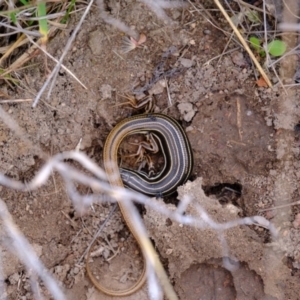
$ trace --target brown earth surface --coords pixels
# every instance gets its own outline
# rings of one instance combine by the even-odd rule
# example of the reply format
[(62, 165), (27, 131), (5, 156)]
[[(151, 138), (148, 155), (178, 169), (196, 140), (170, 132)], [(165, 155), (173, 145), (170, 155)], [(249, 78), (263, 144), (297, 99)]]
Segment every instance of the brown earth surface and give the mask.
[[(142, 4), (134, 1), (108, 1), (111, 13), (147, 36), (145, 45), (126, 54), (120, 52), (123, 36), (119, 31), (101, 21), (96, 6), (89, 14), (63, 63), (88, 87), (86, 91), (64, 71), (60, 72), (50, 99), (43, 98), (34, 110), (29, 103), (5, 104), (1, 106), (29, 137), (32, 145), (38, 145), (49, 157), (58, 153), (75, 149), (81, 139), (80, 149), (101, 166), (103, 145), (106, 137), (115, 124), (136, 111), (126, 106), (115, 106), (125, 101), (120, 95), (132, 94), (133, 88), (144, 86), (150, 79), (163, 54), (171, 47), (177, 47), (167, 60), (168, 68), (183, 68), (179, 75), (159, 81), (148, 91), (155, 99), (155, 110), (177, 118), (187, 132), (194, 153), (194, 167), (190, 182), (178, 190), (178, 197), (167, 198), (168, 208), (173, 209), (186, 193), (195, 200), (188, 206), (186, 213), (198, 216), (197, 205), (201, 205), (214, 220), (221, 223), (241, 217), (260, 215), (271, 221), (280, 233), (275, 241), (267, 229), (256, 226), (237, 226), (226, 231), (225, 237), (229, 248), (227, 252), (222, 248), (216, 232), (211, 229), (198, 229), (178, 224), (147, 208), (142, 213), (149, 233), (180, 299), (234, 299), (299, 300), (300, 282), (300, 239), (299, 204), (265, 212), (265, 208), (291, 203), (299, 200), (300, 165), (299, 160), (299, 131), (294, 130), (299, 120), (298, 90), (289, 90), (287, 94), (276, 85), (273, 89), (257, 87), (252, 66), (248, 55), (234, 44), (229, 47), (230, 53), (219, 57), (229, 39), (192, 8), (168, 10), (168, 15), (174, 20), (174, 24), (166, 24)], [(83, 217), (76, 212), (70, 200), (61, 177), (54, 173), (46, 185), (35, 191), (23, 193), (0, 186), (0, 193), (16, 223), (33, 246), (43, 263), (61, 283), (68, 299), (113, 299), (96, 291), (86, 276), (85, 259), (81, 258), (93, 236), (112, 208), (112, 204), (94, 204)], [(105, 284), (120, 287), (134, 283), (142, 269), (142, 260), (133, 238), (125, 226), (118, 208), (102, 232), (100, 246), (104, 249), (100, 258), (96, 258), (93, 271), (104, 275), (100, 278)], [(25, 182), (30, 181), (45, 162), (36, 148), (28, 146), (19, 134), (1, 122), (0, 133), (0, 171), (10, 177)], [(8, 299), (33, 299), (29, 277), (25, 267), (10, 253), (9, 248), (1, 248), (4, 275)], [(25, 90), (2, 87), (13, 98), (31, 98), (35, 96), (46, 79), (43, 56), (34, 58), (35, 66), (19, 74), (26, 86)], [(46, 49), (55, 57), (59, 56), (79, 17), (74, 16), (67, 28), (50, 41)], [(141, 291), (123, 299), (149, 299), (146, 285)], [(225, 268), (224, 258), (227, 254), (238, 266), (230, 271)], [(90, 188), (79, 186), (81, 194), (91, 193)], [(51, 298), (42, 284), (45, 299)], [(219, 19), (222, 27), (230, 30), (225, 22)], [(130, 151), (131, 145), (124, 145), (125, 151)], [(55, 64), (49, 61), (50, 69)]]

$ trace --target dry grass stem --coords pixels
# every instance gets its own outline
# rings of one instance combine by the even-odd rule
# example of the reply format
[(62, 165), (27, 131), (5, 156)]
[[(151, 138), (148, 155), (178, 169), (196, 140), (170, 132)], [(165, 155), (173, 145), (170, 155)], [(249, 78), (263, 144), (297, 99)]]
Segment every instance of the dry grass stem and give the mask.
[[(290, 8), (288, 4), (287, 4), (285, 0), (282, 0), (282, 1), (284, 5), (286, 10), (296, 19), (300, 19), (300, 17), (298, 15), (294, 14), (293, 10), (291, 9)], [(296, 1), (295, 3), (297, 3)], [(295, 11), (297, 11), (296, 9)]]
[(222, 58), (228, 47), (234, 36), (234, 32), (233, 31), (229, 38), (221, 54), (217, 63), (218, 66)]
[[(222, 54), (216, 56), (210, 59), (206, 62), (202, 65), (204, 66), (207, 66), (208, 65), (214, 60), (220, 58), (225, 55), (233, 52), (238, 50), (239, 48), (237, 47), (232, 49), (231, 49), (225, 52), (222, 52)], [(218, 62), (219, 64), (219, 61)]]
[(4, 100), (0, 99), (0, 104), (9, 103), (16, 103), (27, 102), (31, 102), (34, 100), (31, 98), (27, 98), (29, 99), (2, 99)]
[(91, 0), (85, 10), (78, 23), (74, 29), (71, 36), (68, 41), (59, 60), (55, 67), (49, 75), (47, 79), (42, 87), (36, 96), (33, 104), (32, 107), (35, 107), (38, 103), (42, 95), (48, 86), (51, 81), (52, 81), (52, 85), (51, 83), (48, 93), (47, 98), (48, 100), (51, 94), (52, 90), (52, 89), (55, 83), (56, 77), (61, 66), (63, 60), (70, 48), (78, 32), (82, 25), (82, 24), (91, 8), (95, 0)]
[(279, 24), (279, 29), (283, 31), (300, 31), (300, 24), (286, 23), (287, 22)]
[[(232, 35), (232, 33), (230, 32), (228, 32), (223, 29), (218, 25), (215, 24), (219, 24), (218, 23), (214, 21), (214, 22), (209, 19), (211, 18), (208, 18), (202, 14), (201, 10), (199, 10), (191, 1), (190, 3), (198, 13), (202, 15), (206, 20), (209, 23), (215, 28), (220, 31), (227, 37)], [(241, 46), (243, 46), (234, 38), (232, 38), (235, 42), (236, 43)], [(201, 5), (200, 5), (201, 7), (203, 6)]]
[(189, 4), (201, 15), (208, 21), (213, 24), (216, 28), (220, 28), (220, 26), (219, 24), (206, 8), (203, 5), (199, 0), (197, 4), (198, 5), (199, 5), (201, 9), (201, 10), (197, 8), (194, 4), (194, 3), (189, 0), (188, 0)]
[[(264, 10), (256, 6), (250, 4), (241, 0), (232, 0), (236, 2), (241, 6), (247, 7), (260, 12), (264, 12)], [(272, 15), (272, 14), (268, 12), (266, 13), (269, 14), (271, 17)]]
[(169, 107), (172, 107), (173, 105), (172, 99), (170, 93), (169, 86), (168, 82), (166, 78), (164, 78), (166, 86), (168, 99), (169, 105)]
[(299, 205), (300, 203), (300, 201), (296, 201), (291, 203), (290, 203), (276, 206), (264, 209), (260, 209), (259, 212), (263, 212), (267, 211), (274, 210), (282, 208), (289, 207), (295, 205)]
[(240, 140), (242, 143), (243, 138), (242, 137), (243, 130), (242, 132), (242, 122), (241, 109), (240, 100), (238, 96), (237, 99), (237, 104), (236, 102), (237, 108), (237, 126)]
[(28, 40), (25, 35), (21, 35), (17, 40), (16, 42), (9, 46), (8, 45), (8, 49), (6, 51), (0, 59), (0, 66), (2, 66), (4, 61), (5, 61), (14, 50), (28, 42)]
[[(83, 88), (87, 89), (87, 87), (79, 80), (77, 76), (66, 67), (62, 64), (61, 63), (61, 68), (63, 69), (79, 83)], [(55, 58), (42, 47), (38, 44), (36, 43), (32, 40), (31, 42), (40, 50), (50, 58), (57, 63), (58, 63), (58, 60)]]
[(269, 87), (272, 87), (272, 84), (269, 79), (265, 72), (260, 65), (247, 43), (234, 24), (231, 19), (228, 15), (219, 1), (220, 0), (214, 0), (215, 3), (218, 7), (230, 25), (234, 31), (238, 38), (242, 44), (244, 48), (248, 53), (257, 68), (262, 76), (265, 80)]
[[(0, 61), (2, 61), (3, 57), (6, 53), (8, 51), (12, 51), (10, 50), (13, 46), (11, 45), (6, 46), (0, 47), (0, 53), (4, 55), (1, 57)], [(28, 43), (28, 39), (22, 39), (22, 41), (19, 41), (21, 42), (16, 45), (14, 49), (15, 49), (24, 45), (27, 43)], [(1, 66), (3, 64), (1, 63), (0, 63)]]
[(283, 91), (284, 91), (287, 96), (288, 94), (287, 90), (286, 90), (284, 85), (281, 79), (276, 70), (274, 65), (271, 66), (271, 67), (279, 83), (283, 89)]
[(10, 25), (6, 23), (4, 23), (0, 21), (0, 26), (6, 27), (11, 29), (16, 30), (14, 31), (20, 33), (20, 32), (30, 36), (39, 37), (43, 36), (37, 31), (26, 30), (26, 29), (15, 27)]
[(96, 233), (93, 238), (90, 242), (84, 253), (82, 255), (78, 260), (77, 263), (79, 264), (84, 258), (87, 254), (94, 243), (99, 236), (102, 231), (106, 225), (107, 223), (111, 218), (117, 207), (117, 204), (114, 204), (108, 215)]

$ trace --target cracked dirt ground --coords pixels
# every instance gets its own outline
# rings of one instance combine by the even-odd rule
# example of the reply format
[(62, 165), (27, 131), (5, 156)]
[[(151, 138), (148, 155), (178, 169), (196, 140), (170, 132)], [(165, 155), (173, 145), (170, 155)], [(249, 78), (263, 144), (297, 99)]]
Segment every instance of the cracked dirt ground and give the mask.
[[(223, 51), (227, 38), (192, 9), (168, 11), (170, 17), (177, 22), (168, 26), (141, 4), (134, 1), (108, 2), (112, 15), (116, 14), (129, 25), (135, 25), (137, 30), (147, 35), (145, 46), (122, 56), (119, 51), (122, 43), (123, 34), (100, 20), (96, 8), (90, 13), (64, 62), (87, 86), (87, 91), (61, 70), (50, 100), (44, 100), (33, 110), (29, 103), (2, 104), (2, 108), (16, 121), (34, 145), (38, 145), (50, 156), (60, 152), (74, 149), (82, 137), (81, 149), (102, 167), (102, 149), (106, 137), (116, 122), (135, 112), (126, 106), (114, 106), (125, 100), (119, 96), (147, 83), (164, 52), (172, 46), (178, 48), (168, 59), (168, 66), (185, 68), (183, 73), (154, 85), (150, 91), (156, 99), (155, 111), (166, 113), (180, 120), (189, 137), (193, 150), (195, 162), (191, 181), (177, 191), (179, 202), (185, 193), (191, 195), (195, 202), (202, 205), (213, 219), (222, 222), (244, 216), (263, 215), (279, 229), (279, 240), (272, 240), (268, 230), (254, 226), (241, 226), (228, 230), (225, 235), (229, 248), (229, 255), (238, 261), (238, 268), (231, 272), (224, 268), (223, 253), (215, 232), (211, 230), (198, 230), (175, 223), (148, 209), (141, 210), (151, 237), (180, 299), (293, 299), (299, 299), (300, 238), (299, 205), (291, 206), (271, 211), (261, 211), (273, 205), (286, 204), (299, 199), (300, 164), (299, 160), (299, 133), (293, 130), (299, 119), (299, 110), (296, 100), (298, 96), (297, 90), (287, 98), (277, 86), (272, 89), (260, 88), (255, 85), (252, 66), (244, 50), (235, 50), (219, 59), (211, 60)], [(86, 277), (84, 263), (80, 258), (100, 225), (106, 218), (111, 208), (111, 204), (95, 204), (83, 217), (77, 214), (66, 192), (63, 181), (56, 173), (46, 185), (29, 193), (22, 193), (1, 187), (0, 194), (17, 224), (31, 243), (45, 265), (62, 284), (68, 299), (112, 299), (97, 292)], [(117, 209), (102, 233), (103, 257), (111, 257), (118, 248), (122, 252), (109, 262), (102, 262), (102, 270), (118, 271), (114, 276), (115, 284), (129, 284), (136, 279), (142, 263), (139, 253)], [(29, 181), (44, 163), (36, 149), (24, 143), (20, 137), (1, 122), (0, 137), (1, 172), (18, 180)], [(2, 251), (8, 299), (33, 299), (25, 267), (4, 247)], [(30, 98), (38, 92), (45, 79), (44, 60), (41, 56), (34, 59), (36, 66), (20, 73), (29, 88), (25, 91), (6, 89), (11, 98)], [(49, 43), (48, 51), (57, 58), (61, 53), (62, 45), (74, 28), (77, 19), (75, 15), (70, 25)], [(146, 288), (125, 299), (148, 299)], [(173, 197), (167, 204), (173, 210), (178, 200)], [(193, 202), (187, 209), (187, 213), (196, 214)], [(79, 186), (81, 194), (91, 193), (90, 189)], [(46, 299), (51, 299), (46, 289), (41, 287)], [(287, 106), (283, 114), (282, 103)]]

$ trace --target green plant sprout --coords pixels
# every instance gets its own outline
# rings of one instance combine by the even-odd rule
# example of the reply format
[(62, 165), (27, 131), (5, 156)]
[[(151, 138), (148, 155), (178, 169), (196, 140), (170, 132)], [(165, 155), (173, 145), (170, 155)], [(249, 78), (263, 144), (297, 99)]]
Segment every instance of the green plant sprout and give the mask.
[(70, 4), (67, 10), (66, 14), (61, 21), (62, 24), (66, 24), (69, 18), (70, 14), (74, 7), (76, 2), (76, 0), (71, 0)]
[[(279, 40), (273, 40), (267, 44), (267, 50), (269, 54), (275, 57), (282, 56), (286, 51), (286, 45), (283, 41)], [(255, 36), (251, 36), (249, 39), (249, 41), (254, 50), (258, 52), (258, 53), (261, 57), (265, 57), (266, 56), (266, 52), (265, 51), (261, 45), (261, 41), (256, 37)]]
[(9, 85), (9, 81), (10, 82), (16, 85), (17, 84), (19, 83), (19, 80), (18, 80), (14, 78), (13, 78), (11, 74), (6, 74), (3, 76), (2, 74), (6, 72), (6, 70), (1, 68), (0, 69), (0, 77), (1, 79), (6, 81)]
[(47, 14), (46, 4), (47, 3), (38, 1), (37, 6), (37, 13), (38, 17), (41, 17), (38, 22), (39, 22), (39, 30), (42, 35), (43, 35), (42, 40), (42, 45), (44, 45), (47, 43), (48, 39), (48, 22), (46, 18)]

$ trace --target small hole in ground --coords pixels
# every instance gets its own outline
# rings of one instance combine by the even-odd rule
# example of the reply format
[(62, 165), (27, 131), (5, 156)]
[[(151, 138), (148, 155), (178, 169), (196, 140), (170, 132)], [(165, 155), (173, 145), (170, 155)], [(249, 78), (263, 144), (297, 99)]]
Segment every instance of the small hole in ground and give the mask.
[(239, 206), (237, 202), (237, 200), (241, 197), (242, 193), (242, 185), (238, 183), (231, 184), (229, 183), (223, 183), (212, 186), (207, 186), (203, 187), (204, 191), (207, 196), (214, 195), (215, 195), (219, 202), (222, 204), (232, 203), (234, 205)]

